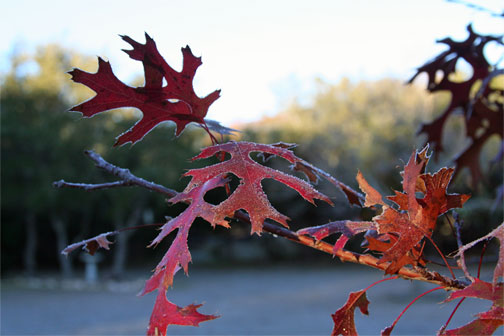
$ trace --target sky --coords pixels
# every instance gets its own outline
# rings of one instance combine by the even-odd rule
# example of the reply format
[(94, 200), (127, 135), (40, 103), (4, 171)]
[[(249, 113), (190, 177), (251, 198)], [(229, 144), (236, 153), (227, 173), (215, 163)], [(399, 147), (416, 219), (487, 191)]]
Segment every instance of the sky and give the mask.
[[(466, 25), (472, 22), (475, 31), (482, 34), (504, 34), (504, 20), (459, 4), (440, 0), (389, 0), (377, 1), (303, 0), (219, 0), (109, 1), (18, 0), (0, 2), (0, 75), (8, 70), (10, 56), (16, 52), (34, 52), (38, 46), (54, 42), (83, 54), (100, 56), (110, 61), (115, 74), (125, 82), (142, 74), (141, 63), (131, 59), (120, 49), (129, 49), (129, 45), (120, 39), (118, 35), (127, 35), (144, 44), (144, 31), (156, 41), (158, 49), (172, 67), (180, 71), (182, 60), (181, 47), (189, 45), (196, 56), (202, 56), (203, 65), (198, 69), (194, 82), (195, 92), (201, 97), (217, 89), (222, 89), (221, 97), (211, 106), (207, 117), (228, 125), (256, 120), (265, 115), (271, 115), (285, 108), (295, 96), (302, 102), (307, 102), (317, 90), (316, 78), (328, 83), (336, 83), (345, 77), (353, 81), (370, 80), (391, 77), (406, 81), (414, 74), (416, 68), (446, 48), (434, 41), (449, 36), (460, 41), (467, 37)], [(499, 13), (504, 12), (504, 1), (484, 0), (471, 1)], [(497, 62), (504, 53), (502, 48), (490, 45), (486, 51), (491, 61)]]

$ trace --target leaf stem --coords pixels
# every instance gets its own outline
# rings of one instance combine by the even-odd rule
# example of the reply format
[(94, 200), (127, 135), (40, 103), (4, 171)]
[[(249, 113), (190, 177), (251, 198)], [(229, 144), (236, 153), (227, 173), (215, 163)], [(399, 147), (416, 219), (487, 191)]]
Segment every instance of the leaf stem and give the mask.
[(426, 236), (428, 239), (432, 244), (435, 248), (443, 260), (445, 264), (449, 270), (451, 274), (453, 279), (456, 279), (456, 277), (451, 267), (448, 263), (445, 257), (442, 252), (441, 252), (439, 248), (432, 239), (431, 237), (427, 236)]
[(449, 317), (445, 324), (443, 325), (438, 333), (438, 335), (441, 335), (447, 327), (455, 313), (458, 309), (462, 303), (466, 298), (467, 297), (462, 297), (452, 312)]
[(364, 289), (363, 291), (367, 292), (367, 290), (368, 290), (374, 286), (382, 282), (383, 282), (391, 280), (397, 279), (400, 277), (398, 276), (394, 276), (386, 278), (377, 281), (373, 283)]
[(478, 266), (477, 276), (478, 280), (480, 277), (480, 273), (483, 260), (483, 257), (485, 253), (488, 243), (488, 241), (485, 241), (480, 255), (480, 258)]
[(117, 230), (116, 231), (120, 233), (121, 232), (132, 230), (140, 229), (141, 228), (152, 227), (154, 226), (159, 227), (165, 224), (163, 223), (153, 223), (149, 224), (145, 224), (136, 226), (128, 227), (121, 228)]
[(388, 332), (383, 331), (381, 335), (385, 334), (390, 335), (390, 333), (397, 323), (402, 316), (410, 307), (412, 305), (419, 299), (424, 296), (432, 292), (440, 289), (444, 289), (443, 285), (429, 290), (419, 295), (410, 302), (397, 317), (394, 321), (391, 326), (390, 326), (385, 329)]

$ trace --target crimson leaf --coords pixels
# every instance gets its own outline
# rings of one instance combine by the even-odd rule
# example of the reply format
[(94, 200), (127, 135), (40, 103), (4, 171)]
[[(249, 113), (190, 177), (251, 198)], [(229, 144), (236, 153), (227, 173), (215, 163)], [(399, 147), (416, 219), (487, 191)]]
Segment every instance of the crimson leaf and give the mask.
[[(121, 36), (123, 40), (130, 44), (134, 48), (130, 50), (124, 50), (131, 58), (142, 62), (144, 69), (145, 83), (144, 87), (130, 87), (119, 80), (113, 73), (110, 63), (98, 58), (99, 67), (97, 72), (93, 74), (77, 69), (70, 71), (73, 81), (84, 84), (96, 92), (96, 96), (82, 104), (72, 107), (71, 111), (81, 112), (84, 117), (90, 117), (105, 111), (125, 107), (135, 107), (143, 112), (143, 118), (127, 131), (118, 137), (115, 145), (122, 145), (128, 142), (134, 143), (140, 140), (159, 123), (166, 121), (173, 121), (176, 125), (176, 136), (180, 135), (188, 123), (195, 122), (206, 128), (205, 117), (211, 104), (220, 97), (220, 90), (215, 91), (203, 98), (199, 98), (194, 91), (192, 83), (197, 69), (202, 63), (200, 58), (193, 55), (189, 47), (182, 48), (183, 60), (183, 69), (179, 72), (170, 67), (159, 53), (154, 40), (146, 34), (146, 44), (141, 44), (126, 36)], [(168, 84), (163, 87), (163, 77)]]

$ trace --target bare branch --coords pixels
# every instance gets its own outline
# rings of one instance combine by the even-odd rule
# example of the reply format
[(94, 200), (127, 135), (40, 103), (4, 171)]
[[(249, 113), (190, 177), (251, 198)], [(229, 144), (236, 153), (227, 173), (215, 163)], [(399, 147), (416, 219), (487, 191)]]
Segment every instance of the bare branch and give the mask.
[(83, 153), (88, 156), (91, 160), (95, 162), (96, 167), (100, 168), (113, 175), (119, 178), (121, 180), (112, 183), (94, 184), (71, 183), (61, 180), (53, 183), (53, 187), (61, 188), (65, 187), (82, 189), (87, 191), (101, 189), (126, 186), (139, 186), (162, 194), (171, 197), (177, 195), (177, 192), (173, 190), (153, 182), (149, 182), (132, 174), (129, 169), (120, 168), (108, 162), (95, 152), (91, 150), (87, 150)]
[[(457, 214), (454, 211), (453, 215), (455, 220), (454, 225), (457, 243), (459, 251), (460, 251), (463, 246), (461, 238), (461, 229), (462, 223), (459, 219)], [(457, 261), (458, 266), (462, 269), (466, 278), (472, 281), (474, 281), (474, 279), (470, 274), (467, 268), (465, 258), (463, 250), (459, 255), (459, 259)]]
[[(318, 241), (307, 236), (301, 236), (290, 230), (268, 222), (264, 222), (263, 230), (276, 235), (335, 256), (344, 262), (350, 262), (359, 264), (385, 271), (390, 263), (379, 263), (379, 259), (367, 254), (360, 254), (343, 249), (339, 249), (333, 252), (334, 246), (323, 241)], [(456, 290), (465, 288), (468, 284), (442, 275), (436, 272), (429, 271), (425, 269), (417, 267), (414, 268), (402, 267), (397, 274), (404, 279), (422, 281), (444, 286), (445, 290)], [(246, 213), (240, 212), (235, 213), (235, 218), (248, 222)]]
[(87, 191), (91, 191), (103, 189), (107, 189), (116, 187), (131, 186), (132, 184), (126, 181), (119, 181), (107, 183), (97, 184), (74, 183), (67, 182), (63, 180), (58, 180), (60, 181), (53, 182), (53, 186), (57, 188), (70, 188), (81, 189)]
[[(264, 231), (290, 240), (297, 243), (313, 248), (338, 257), (342, 261), (355, 263), (364, 265), (384, 271), (388, 267), (389, 263), (379, 263), (379, 259), (367, 254), (361, 254), (341, 249), (333, 253), (333, 245), (322, 241), (318, 241), (307, 236), (297, 234), (290, 230), (267, 221), (265, 221), (263, 227)], [(104, 160), (100, 155), (93, 151), (89, 150), (84, 152), (88, 157), (95, 162), (96, 166), (121, 179), (121, 181), (110, 183), (108, 187), (127, 186), (139, 186), (162, 194), (171, 198), (179, 194), (175, 191), (155, 183), (147, 181), (134, 175), (127, 169), (118, 167)], [(443, 276), (436, 272), (429, 271), (418, 267), (413, 268), (403, 267), (396, 274), (405, 279), (422, 281), (444, 286), (445, 290), (457, 290), (467, 287), (466, 283)], [(65, 187), (78, 188), (87, 190), (93, 190), (89, 188), (103, 189), (106, 184), (96, 185), (89, 185), (59, 181), (54, 183), (54, 186), (60, 188)], [(241, 210), (235, 212), (234, 218), (239, 220), (250, 225), (250, 219), (247, 213)], [(89, 186), (87, 188), (79, 186)]]

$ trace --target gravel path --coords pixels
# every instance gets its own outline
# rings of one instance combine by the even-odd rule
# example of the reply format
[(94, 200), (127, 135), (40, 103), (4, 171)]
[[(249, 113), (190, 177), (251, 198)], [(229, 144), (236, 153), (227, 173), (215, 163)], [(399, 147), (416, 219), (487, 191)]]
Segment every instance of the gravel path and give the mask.
[[(357, 291), (382, 278), (381, 272), (353, 265), (337, 265), (333, 268), (267, 268), (263, 270), (251, 269), (199, 269), (191, 266), (189, 278), (180, 273), (175, 280), (175, 288), (168, 292), (168, 298), (179, 305), (206, 302), (200, 310), (204, 313), (222, 315), (219, 319), (200, 324), (200, 328), (171, 326), (167, 329), (169, 334), (190, 335), (329, 335), (332, 329), (331, 314), (344, 304), (350, 291)], [(1, 293), (1, 335), (132, 335), (145, 333), (154, 300), (153, 294), (142, 297), (135, 296), (144, 284), (142, 279), (120, 283), (106, 282), (95, 288), (76, 283), (61, 284), (53, 281), (51, 286), (43, 282), (35, 289), (16, 284), (11, 280), (3, 281)], [(364, 316), (356, 312), (357, 331), (362, 335), (375, 335), (392, 322), (405, 306), (420, 293), (434, 287), (424, 283), (395, 280), (380, 284), (368, 292), (370, 316)], [(393, 334), (433, 335), (446, 320), (456, 303), (437, 304), (447, 298), (443, 290), (432, 293), (418, 300), (401, 319)], [(449, 327), (456, 327), (471, 320), (471, 314), (483, 311), (489, 308), (488, 302), (474, 299), (465, 301)]]

